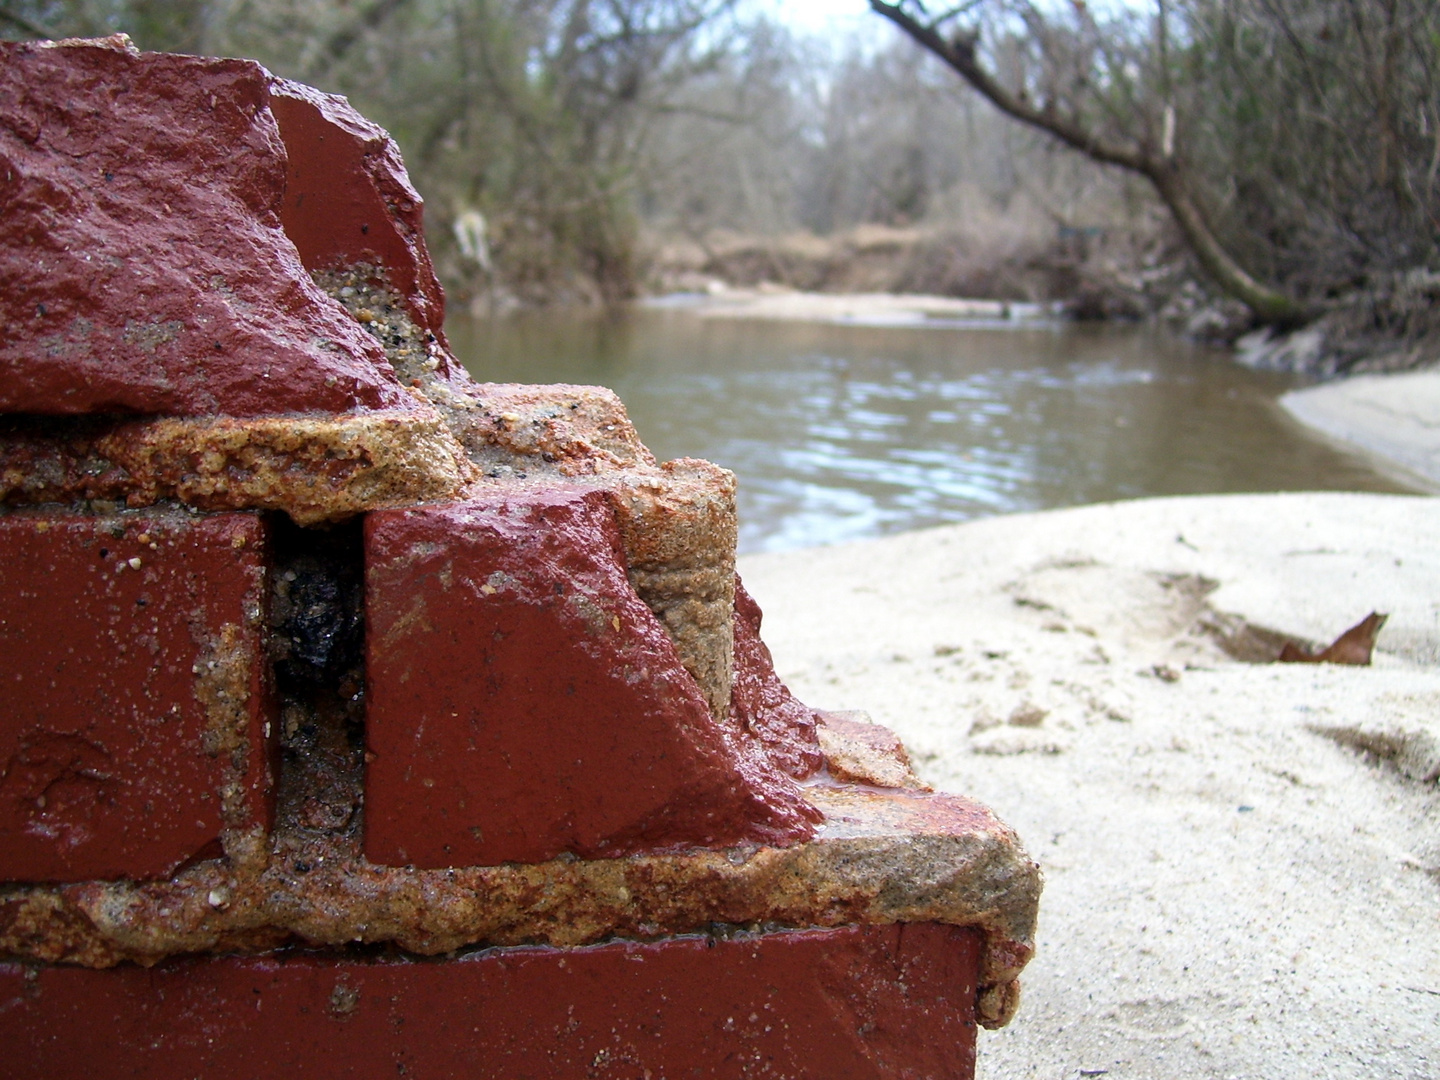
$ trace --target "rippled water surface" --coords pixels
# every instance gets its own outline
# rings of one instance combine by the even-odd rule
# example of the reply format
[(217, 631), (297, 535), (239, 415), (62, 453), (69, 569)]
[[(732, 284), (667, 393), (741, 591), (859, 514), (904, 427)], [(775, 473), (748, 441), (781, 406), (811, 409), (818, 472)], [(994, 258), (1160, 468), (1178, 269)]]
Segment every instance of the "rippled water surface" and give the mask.
[(713, 460), (738, 474), (742, 551), (775, 550), (861, 538), (994, 514), (1153, 495), (1312, 489), (1405, 491), (1370, 467), (1310, 436), (1274, 403), (1294, 380), (1243, 370), (1221, 354), (1136, 328), (1061, 326), (1024, 329), (886, 328), (700, 318), (692, 312), (641, 310), (618, 321), (549, 313), (482, 321), (453, 316), (446, 323), (452, 346), (477, 378), (488, 381), (573, 382), (606, 385), (620, 393), (643, 440), (660, 459), (689, 456)]

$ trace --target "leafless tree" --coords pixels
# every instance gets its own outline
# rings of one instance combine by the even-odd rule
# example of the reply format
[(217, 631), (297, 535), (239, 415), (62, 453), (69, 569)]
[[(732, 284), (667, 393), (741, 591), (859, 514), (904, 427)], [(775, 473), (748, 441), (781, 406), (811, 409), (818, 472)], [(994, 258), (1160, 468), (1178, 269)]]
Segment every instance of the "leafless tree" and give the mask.
[(933, 14), (921, 0), (870, 0), (873, 9), (942, 61), (1001, 111), (1093, 159), (1144, 177), (1166, 205), (1199, 262), (1224, 291), (1244, 302), (1261, 322), (1285, 325), (1306, 321), (1328, 300), (1378, 273), (1425, 266), (1434, 261), (1440, 216), (1435, 180), (1440, 158), (1436, 111), (1440, 8), (1430, 0), (1158, 0), (1147, 14), (1126, 7), (1103, 19), (1080, 0), (1067, 6), (1019, 0), (972, 0)]
[[(921, 0), (871, 0), (871, 7), (944, 62), (1001, 111), (1104, 164), (1121, 168), (1145, 177), (1168, 208), (1199, 262), (1226, 292), (1240, 299), (1263, 321), (1285, 324), (1302, 323), (1311, 313), (1310, 306), (1258, 280), (1240, 264), (1218, 237), (1177, 144), (1178, 111), (1164, 92), (1167, 70), (1152, 73), (1151, 50), (1138, 47), (1132, 27), (1119, 23), (1103, 27), (1080, 0), (1072, 5), (1073, 20), (1060, 25), (1029, 0), (974, 0), (931, 17)], [(1168, 23), (1162, 2), (1154, 49), (1163, 50)], [(992, 40), (981, 43), (987, 26)]]

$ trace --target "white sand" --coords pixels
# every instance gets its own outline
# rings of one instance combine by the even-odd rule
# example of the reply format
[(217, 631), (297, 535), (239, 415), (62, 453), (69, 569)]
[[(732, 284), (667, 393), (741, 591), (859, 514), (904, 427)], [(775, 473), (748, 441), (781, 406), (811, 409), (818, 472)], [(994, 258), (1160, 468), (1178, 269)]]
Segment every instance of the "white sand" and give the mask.
[(822, 293), (804, 292), (777, 286), (758, 288), (721, 288), (709, 294), (679, 294), (647, 301), (647, 306), (688, 309), (700, 317), (815, 322), (848, 325), (900, 327), (933, 326), (1033, 325), (1058, 318), (1058, 305), (955, 298), (917, 294), (864, 293)]
[(1419, 480), (1419, 487), (1440, 491), (1440, 369), (1389, 375), (1367, 375), (1331, 382), (1283, 395), (1281, 403), (1293, 416), (1351, 449), (1358, 449), (1377, 460), (1383, 469), (1392, 462)]
[[(981, 798), (1015, 826), (1047, 873), (1038, 954), (1025, 975), (1026, 1000), (1012, 1026), (981, 1037), (980, 1077), (1202, 1078), (1440, 1077), (1440, 536), (1440, 499), (1324, 494), (1160, 499), (1000, 518), (865, 543), (741, 559), (742, 576), (767, 612), (763, 630), (782, 675), (802, 699), (821, 708), (863, 708), (905, 737), (922, 775), (940, 787)], [(1372, 668), (1251, 664), (1230, 660), (1200, 626), (1256, 624), (1315, 642), (1327, 641), (1374, 609), (1392, 613)]]

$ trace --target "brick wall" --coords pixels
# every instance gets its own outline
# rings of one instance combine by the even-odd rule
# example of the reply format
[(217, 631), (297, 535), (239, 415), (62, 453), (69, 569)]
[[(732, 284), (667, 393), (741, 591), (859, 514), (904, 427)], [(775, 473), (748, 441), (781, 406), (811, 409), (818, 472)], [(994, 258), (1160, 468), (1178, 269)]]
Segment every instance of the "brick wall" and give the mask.
[(982, 807), (920, 783), (895, 737), (853, 715), (828, 717), (797, 702), (773, 672), (756, 607), (735, 578), (735, 477), (706, 461), (655, 462), (608, 390), (475, 384), (447, 349), (416, 196), (392, 142), (341, 99), (276, 79), (250, 61), (144, 54), (115, 38), (50, 46), (0, 43), (0, 147), (7, 205), (0, 226), (0, 628), (0, 1076), (255, 1076), (287, 1071), (332, 1075), (970, 1077), (976, 1026), (1007, 1023), (1031, 948), (1040, 877), (1012, 832)]

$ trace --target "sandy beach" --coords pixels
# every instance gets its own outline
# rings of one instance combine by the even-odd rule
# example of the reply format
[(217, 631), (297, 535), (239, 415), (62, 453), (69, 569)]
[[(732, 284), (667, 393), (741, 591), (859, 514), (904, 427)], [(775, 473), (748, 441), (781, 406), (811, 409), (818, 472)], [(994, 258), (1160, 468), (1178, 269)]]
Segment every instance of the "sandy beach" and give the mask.
[[(904, 737), (920, 774), (938, 787), (979, 797), (1015, 826), (1046, 873), (1038, 954), (1025, 975), (1025, 1003), (1009, 1029), (982, 1035), (979, 1076), (986, 1078), (1434, 1078), (1440, 1057), (1440, 550), (1440, 499), (1383, 495), (1288, 494), (1157, 499), (1002, 517), (864, 543), (742, 558), (741, 575), (766, 611), (764, 632), (782, 676), (802, 699), (820, 708), (863, 710)], [(1323, 644), (1373, 610), (1390, 613), (1372, 667), (1244, 662), (1274, 645), (1274, 633)]]
[(1285, 394), (1280, 404), (1298, 420), (1350, 450), (1365, 454), (1382, 469), (1425, 489), (1440, 493), (1440, 369), (1387, 375), (1365, 375), (1335, 381)]
[(720, 288), (708, 294), (679, 294), (647, 301), (648, 306), (686, 309), (702, 318), (802, 321), (877, 327), (928, 327), (1016, 325), (1038, 325), (1060, 318), (1059, 305), (956, 298), (915, 294), (870, 293), (814, 293), (774, 286), (769, 288)]

